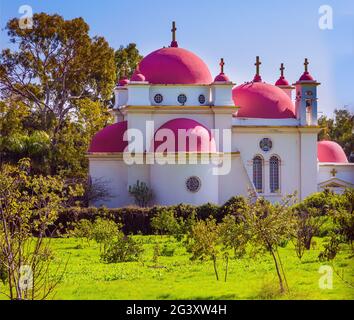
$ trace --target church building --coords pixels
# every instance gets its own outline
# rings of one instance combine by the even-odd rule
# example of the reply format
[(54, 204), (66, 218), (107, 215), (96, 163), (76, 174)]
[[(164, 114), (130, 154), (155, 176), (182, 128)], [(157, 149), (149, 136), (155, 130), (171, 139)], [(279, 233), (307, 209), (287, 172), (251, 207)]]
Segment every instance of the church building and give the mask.
[(336, 192), (341, 192), (348, 187), (354, 187), (354, 164), (349, 163), (343, 149), (334, 141), (317, 141), (319, 129), (317, 121), (318, 113), (317, 87), (321, 84), (309, 73), (309, 62), (305, 58), (304, 71), (297, 81), (291, 85), (285, 78), (283, 63), (280, 68), (280, 78), (273, 84), (262, 81), (260, 57), (256, 57), (256, 71), (253, 80), (237, 85), (226, 75), (224, 59), (220, 60), (220, 73), (213, 78), (208, 67), (201, 58), (186, 49), (180, 48), (176, 40), (176, 28), (173, 22), (171, 45), (148, 54), (140, 63), (130, 79), (121, 79), (115, 89), (115, 104), (113, 110), (115, 123), (98, 132), (93, 138), (88, 153), (90, 176), (93, 182), (103, 180), (111, 194), (111, 198), (93, 204), (111, 207), (120, 207), (134, 204), (134, 199), (128, 189), (139, 181), (147, 184), (154, 194), (151, 204), (167, 205), (186, 203), (198, 205), (209, 202), (223, 205), (231, 196), (253, 194), (274, 202), (296, 191), (300, 200), (315, 192), (328, 188)]

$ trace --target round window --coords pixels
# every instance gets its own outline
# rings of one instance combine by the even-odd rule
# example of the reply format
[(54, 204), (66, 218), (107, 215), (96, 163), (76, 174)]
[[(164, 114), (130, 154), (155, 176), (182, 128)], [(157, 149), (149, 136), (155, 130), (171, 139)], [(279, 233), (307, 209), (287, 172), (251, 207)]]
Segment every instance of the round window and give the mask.
[(200, 97), (198, 99), (200, 104), (205, 104), (206, 100), (205, 96), (202, 94), (198, 96)]
[(163, 99), (163, 96), (160, 94), (156, 94), (154, 97), (154, 101), (159, 104), (162, 103)]
[(190, 177), (186, 180), (186, 186), (188, 190), (189, 191), (195, 193), (199, 191), (201, 187), (201, 181), (198, 177), (194, 176)]
[(179, 98), (177, 99), (180, 104), (184, 105), (186, 103), (187, 99), (187, 98), (185, 94), (181, 94), (177, 97)]
[(267, 138), (263, 138), (260, 142), (260, 146), (261, 150), (263, 150), (265, 152), (270, 151), (272, 148), (273, 144), (271, 140), (272, 139)]

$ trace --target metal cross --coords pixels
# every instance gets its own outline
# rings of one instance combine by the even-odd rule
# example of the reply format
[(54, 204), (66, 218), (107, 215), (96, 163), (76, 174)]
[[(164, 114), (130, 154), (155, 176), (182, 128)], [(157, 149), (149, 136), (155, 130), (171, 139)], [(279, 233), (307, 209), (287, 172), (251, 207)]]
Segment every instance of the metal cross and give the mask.
[(225, 66), (224, 60), (225, 59), (221, 58), (220, 64), (219, 64), (221, 68), (221, 72), (223, 75), (224, 71), (224, 64)]
[(330, 172), (331, 173), (334, 178), (338, 172), (334, 167)]
[(259, 75), (260, 70), (260, 66), (262, 63), (261, 64), (260, 59), (258, 55), (256, 58), (256, 64), (255, 62), (256, 70), (256, 74)]

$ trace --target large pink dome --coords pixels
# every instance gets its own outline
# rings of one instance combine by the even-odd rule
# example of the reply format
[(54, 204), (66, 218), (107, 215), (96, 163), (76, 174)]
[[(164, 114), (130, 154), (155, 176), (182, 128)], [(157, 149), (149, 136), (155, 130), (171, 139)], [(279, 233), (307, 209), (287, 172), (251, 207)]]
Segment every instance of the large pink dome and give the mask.
[(141, 61), (139, 65), (141, 73), (144, 75), (147, 81), (153, 84), (210, 84), (212, 81), (212, 77), (206, 64), (197, 56), (188, 50), (176, 47), (169, 47), (156, 50), (148, 55)]
[(344, 151), (341, 146), (337, 143), (332, 141), (321, 141), (319, 142), (318, 143), (318, 158), (319, 162), (341, 163), (348, 163), (348, 160)]
[(272, 119), (295, 118), (295, 107), (288, 95), (281, 89), (275, 86), (262, 82), (251, 82), (238, 86), (233, 89), (233, 99), (236, 106), (240, 107), (236, 117), (247, 118), (259, 118)]
[(128, 142), (123, 139), (125, 133), (127, 129), (127, 121), (122, 121), (124, 122), (119, 122), (112, 125), (106, 127), (100, 131), (93, 137), (89, 150), (90, 153), (103, 153), (120, 152), (124, 152), (128, 144)]
[[(157, 152), (203, 152), (207, 153), (216, 151), (215, 141), (210, 131), (204, 126), (195, 120), (184, 118), (177, 118), (167, 122), (156, 131), (154, 138), (154, 151)], [(186, 142), (179, 143), (179, 129), (186, 134), (187, 138), (182, 140)], [(181, 139), (185, 138), (182, 134)], [(172, 134), (171, 139), (169, 134)]]

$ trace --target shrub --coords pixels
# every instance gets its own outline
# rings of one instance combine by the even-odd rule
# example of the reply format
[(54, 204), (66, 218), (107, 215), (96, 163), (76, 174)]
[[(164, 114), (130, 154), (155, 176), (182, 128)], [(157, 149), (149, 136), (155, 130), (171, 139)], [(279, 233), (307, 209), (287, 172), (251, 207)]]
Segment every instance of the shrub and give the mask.
[(68, 234), (71, 236), (82, 239), (86, 239), (86, 240), (89, 245), (89, 241), (93, 239), (93, 223), (90, 221), (86, 219), (83, 219), (74, 224), (74, 230), (73, 230)]
[(100, 244), (100, 250), (104, 252), (105, 253), (110, 246), (112, 241), (118, 233), (119, 227), (114, 221), (101, 218), (97, 218), (94, 224), (93, 225), (92, 233), (92, 237), (96, 242)]
[(165, 234), (169, 234), (170, 235), (179, 233), (179, 225), (176, 218), (175, 219), (175, 214), (172, 207), (161, 207), (157, 209), (157, 213), (151, 220), (151, 225), (154, 230), (159, 234), (161, 235)]
[(173, 256), (175, 251), (175, 247), (171, 245), (164, 244), (161, 251), (161, 256), (164, 256), (169, 257)]
[(147, 184), (138, 180), (135, 185), (129, 186), (129, 192), (134, 198), (136, 204), (141, 207), (147, 207), (150, 201), (152, 200), (153, 196), (152, 190), (147, 186)]
[(101, 258), (103, 262), (110, 263), (115, 263), (126, 262), (137, 261), (141, 255), (143, 251), (141, 244), (135, 240), (134, 240), (132, 236), (126, 236), (123, 232), (119, 231), (114, 239), (109, 242), (105, 251), (101, 254)]

